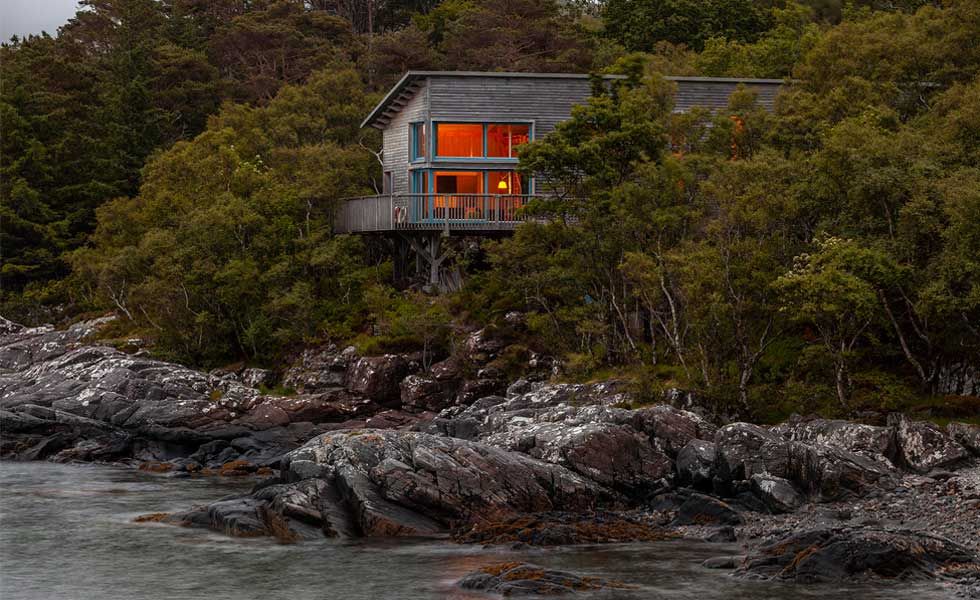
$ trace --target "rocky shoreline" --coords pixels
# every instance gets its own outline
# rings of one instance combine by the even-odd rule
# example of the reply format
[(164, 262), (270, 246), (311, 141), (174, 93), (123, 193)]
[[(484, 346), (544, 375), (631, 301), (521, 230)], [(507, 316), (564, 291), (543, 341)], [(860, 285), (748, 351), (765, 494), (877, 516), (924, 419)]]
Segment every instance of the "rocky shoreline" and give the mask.
[[(352, 348), (308, 350), (278, 377), (257, 369), (205, 373), (87, 342), (103, 319), (59, 331), (0, 322), (0, 454), (4, 459), (125, 462), (174, 476), (265, 474), (249, 494), (150, 519), (242, 536), (271, 536), (288, 543), (318, 537), (447, 536), (461, 543), (547, 546), (660, 540), (678, 536), (738, 543), (743, 553), (710, 560), (705, 566), (730, 570), (735, 577), (807, 583), (835, 581), (940, 579), (963, 597), (980, 597), (980, 427), (955, 423), (945, 427), (893, 415), (881, 426), (812, 418), (796, 418), (771, 428), (738, 422), (721, 425), (668, 402), (634, 409), (628, 393), (616, 382), (581, 385), (547, 383), (553, 360), (530, 355), (519, 379), (508, 385), (496, 359), (506, 343), (482, 331), (471, 334), (460, 353), (425, 370), (417, 356), (360, 357)], [(607, 587), (628, 591), (628, 585), (514, 564), (467, 576), (462, 585), (496, 593), (550, 593)], [(276, 380), (296, 393), (277, 395), (267, 391)]]

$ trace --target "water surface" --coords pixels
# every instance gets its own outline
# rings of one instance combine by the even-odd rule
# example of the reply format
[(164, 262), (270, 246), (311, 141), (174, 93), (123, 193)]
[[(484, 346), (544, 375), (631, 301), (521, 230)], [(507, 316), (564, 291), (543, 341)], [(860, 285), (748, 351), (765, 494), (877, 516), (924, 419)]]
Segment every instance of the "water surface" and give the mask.
[(453, 582), (471, 570), (502, 560), (524, 560), (545, 566), (615, 579), (640, 586), (642, 598), (678, 600), (738, 599), (755, 600), (823, 599), (827, 600), (941, 598), (944, 590), (932, 585), (866, 587), (800, 586), (734, 581), (724, 572), (700, 568), (699, 563), (707, 557), (736, 553), (737, 546), (680, 541), (522, 551), (491, 550), (439, 541), (401, 540), (378, 542), (347, 542), (327, 540), (284, 546), (268, 540), (232, 539), (202, 530), (131, 522), (139, 514), (183, 509), (248, 489), (248, 482), (217, 478), (173, 479), (120, 467), (34, 463), (0, 463), (0, 600), (121, 600), (168, 599), (207, 600), (306, 600), (413, 600), (486, 598), (454, 589)]

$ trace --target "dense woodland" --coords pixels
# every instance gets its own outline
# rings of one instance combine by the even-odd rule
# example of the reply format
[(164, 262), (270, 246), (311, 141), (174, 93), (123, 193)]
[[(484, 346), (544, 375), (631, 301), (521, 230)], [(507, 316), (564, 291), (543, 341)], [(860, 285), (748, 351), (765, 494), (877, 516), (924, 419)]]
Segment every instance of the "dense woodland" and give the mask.
[[(625, 374), (645, 393), (670, 385), (693, 389), (722, 406), (764, 419), (813, 410), (836, 414), (954, 402), (959, 380), (980, 364), (980, 4), (972, 0), (594, 0), (83, 0), (80, 12), (56, 34), (11, 40), (0, 49), (2, 313), (26, 322), (59, 321), (111, 310), (121, 315), (113, 334), (148, 339), (159, 356), (207, 367), (238, 361), (272, 366), (304, 344), (352, 341), (368, 352), (423, 349), (449, 353), (460, 328), (502, 324), (509, 310), (528, 315), (507, 354), (515, 363), (531, 349), (559, 354), (568, 379)], [(342, 197), (375, 191), (380, 174), (378, 133), (357, 126), (385, 90), (407, 69), (552, 71), (626, 74), (624, 82), (598, 94), (553, 134), (522, 149), (520, 167), (561, 184), (566, 197), (528, 208), (551, 223), (524, 225), (511, 240), (461, 245), (454, 261), (466, 272), (464, 289), (441, 297), (393, 287), (389, 251), (380, 243), (331, 233), (330, 208)], [(671, 114), (670, 85), (660, 74), (793, 78), (772, 114), (755, 109), (748, 91), (734, 94), (727, 114)]]

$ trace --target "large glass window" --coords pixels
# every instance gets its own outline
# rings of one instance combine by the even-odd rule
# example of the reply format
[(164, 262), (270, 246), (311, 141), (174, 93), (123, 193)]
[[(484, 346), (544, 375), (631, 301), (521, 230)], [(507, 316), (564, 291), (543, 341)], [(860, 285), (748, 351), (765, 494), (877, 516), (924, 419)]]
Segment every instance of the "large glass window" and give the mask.
[(475, 124), (439, 123), (436, 128), (436, 156), (443, 157), (462, 157), (467, 158), (484, 156), (483, 141), (483, 124)]
[(427, 145), (426, 124), (423, 122), (411, 123), (411, 160), (421, 160), (427, 158)]
[(453, 171), (437, 171), (435, 174), (435, 190), (436, 194), (483, 194), (483, 173), (478, 171), (471, 172)]
[(518, 173), (514, 171), (493, 171), (488, 173), (488, 193), (500, 195), (519, 195), (528, 194), (527, 190), (526, 179)]
[(517, 158), (517, 147), (530, 141), (530, 126), (526, 124), (488, 124), (487, 129), (487, 157), (496, 157)]

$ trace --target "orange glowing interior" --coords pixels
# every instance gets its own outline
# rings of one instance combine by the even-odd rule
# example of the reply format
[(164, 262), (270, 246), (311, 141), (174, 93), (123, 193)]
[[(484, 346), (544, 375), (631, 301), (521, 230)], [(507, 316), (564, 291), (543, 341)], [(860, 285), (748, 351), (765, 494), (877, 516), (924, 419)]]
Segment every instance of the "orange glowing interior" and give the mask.
[(437, 125), (436, 146), (436, 156), (445, 157), (483, 157), (483, 126), (479, 124), (461, 124), (441, 123)]
[(502, 172), (490, 172), (488, 182), (489, 183), (488, 190), (489, 194), (512, 195), (520, 195), (525, 193), (521, 176), (515, 172), (511, 171), (506, 171)]
[(500, 157), (517, 158), (517, 147), (529, 142), (529, 125), (492, 124), (487, 126), (487, 157)]

